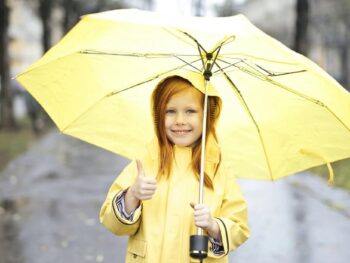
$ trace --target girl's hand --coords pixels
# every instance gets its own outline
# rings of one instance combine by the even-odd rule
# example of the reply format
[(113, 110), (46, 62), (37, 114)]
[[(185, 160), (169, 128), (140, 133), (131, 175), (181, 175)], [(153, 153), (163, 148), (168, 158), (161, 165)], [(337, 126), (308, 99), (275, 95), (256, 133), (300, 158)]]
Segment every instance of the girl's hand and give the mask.
[(194, 210), (194, 218), (195, 224), (196, 226), (201, 228), (206, 231), (212, 237), (218, 240), (220, 240), (220, 230), (218, 224), (211, 215), (211, 212), (209, 206), (204, 204), (196, 204), (192, 202), (191, 201), (190, 205)]
[(137, 164), (138, 175), (136, 179), (134, 184), (129, 188), (130, 192), (131, 195), (138, 201), (144, 200), (148, 200), (152, 198), (156, 190), (157, 185), (156, 179), (148, 177), (145, 176), (142, 164), (139, 160), (136, 160)]

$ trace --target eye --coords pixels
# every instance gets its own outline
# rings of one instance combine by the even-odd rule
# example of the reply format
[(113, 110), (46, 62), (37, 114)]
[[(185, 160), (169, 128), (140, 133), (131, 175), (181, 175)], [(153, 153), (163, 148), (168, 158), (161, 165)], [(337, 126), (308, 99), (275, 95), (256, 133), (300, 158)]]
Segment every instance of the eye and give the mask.
[(193, 109), (189, 109), (185, 112), (188, 114), (192, 114), (197, 113), (197, 110)]
[(173, 109), (167, 109), (165, 113), (168, 114), (174, 114), (177, 112)]

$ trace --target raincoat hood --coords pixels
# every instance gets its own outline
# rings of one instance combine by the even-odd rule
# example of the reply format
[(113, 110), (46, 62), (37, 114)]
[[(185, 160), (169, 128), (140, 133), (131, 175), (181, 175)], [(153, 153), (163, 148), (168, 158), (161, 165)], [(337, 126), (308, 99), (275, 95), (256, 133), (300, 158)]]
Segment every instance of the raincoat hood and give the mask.
[(202, 93), (205, 94), (205, 86), (206, 84), (207, 85), (207, 92), (208, 96), (215, 96), (220, 98), (217, 91), (209, 80), (207, 83), (204, 77), (201, 73), (189, 70), (187, 70), (181, 69), (176, 71), (171, 74), (166, 75), (165, 77), (160, 80), (156, 86), (160, 85), (165, 80), (171, 77), (178, 76), (179, 76), (185, 79), (191, 83), (193, 87), (194, 87)]

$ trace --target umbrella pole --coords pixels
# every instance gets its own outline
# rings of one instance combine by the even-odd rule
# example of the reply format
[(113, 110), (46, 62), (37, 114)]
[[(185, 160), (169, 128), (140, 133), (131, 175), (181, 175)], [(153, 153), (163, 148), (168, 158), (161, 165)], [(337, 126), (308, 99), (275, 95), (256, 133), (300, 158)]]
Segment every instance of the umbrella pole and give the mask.
[[(203, 122), (201, 142), (201, 163), (200, 168), (199, 191), (199, 204), (203, 204), (204, 175), (205, 153), (206, 136), (207, 116), (207, 107), (208, 101), (207, 86), (208, 80), (205, 80), (205, 87), (203, 117)], [(197, 228), (197, 235), (192, 235), (190, 238), (190, 257), (199, 259), (201, 263), (203, 259), (207, 257), (208, 251), (208, 236), (203, 235), (203, 231), (201, 228)]]

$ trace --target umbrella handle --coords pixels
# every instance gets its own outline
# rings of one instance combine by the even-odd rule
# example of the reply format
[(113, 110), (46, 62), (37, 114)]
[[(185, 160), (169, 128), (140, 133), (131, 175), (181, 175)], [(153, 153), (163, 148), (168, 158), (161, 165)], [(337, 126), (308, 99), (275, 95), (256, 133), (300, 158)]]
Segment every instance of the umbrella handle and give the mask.
[(190, 238), (190, 256), (195, 259), (199, 259), (201, 263), (203, 259), (207, 258), (208, 250), (208, 236), (200, 235), (191, 235)]

